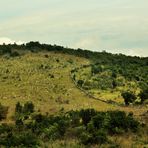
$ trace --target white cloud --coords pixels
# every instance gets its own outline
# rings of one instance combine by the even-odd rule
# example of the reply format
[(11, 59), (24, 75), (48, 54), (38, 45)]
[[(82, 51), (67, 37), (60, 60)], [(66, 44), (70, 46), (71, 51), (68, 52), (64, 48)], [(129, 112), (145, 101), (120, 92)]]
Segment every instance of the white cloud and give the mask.
[(125, 1), (117, 0), (112, 1), (108, 0), (87, 0), (83, 1), (75, 0), (77, 1), (67, 0), (52, 0), (48, 1), (36, 0), (30, 1), (28, 0), (21, 2), (18, 0), (13, 0), (12, 5), (8, 5), (10, 0), (4, 0), (0, 6), (0, 33), (2, 37), (10, 37), (8, 38), (0, 38), (0, 45), (4, 42), (7, 44), (17, 42), (15, 43), (19, 44), (23, 42), (17, 40), (33, 41), (31, 40), (43, 42), (51, 44), (57, 44), (70, 47), (101, 51), (102, 50), (106, 50), (112, 52), (121, 52), (125, 54), (136, 55), (148, 56), (148, 13), (148, 0), (133, 0), (124, 0)]
[(0, 45), (5, 44), (12, 44), (16, 43), (16, 44), (20, 45), (26, 42), (21, 41), (17, 41), (10, 39), (6, 37), (0, 37)]
[(90, 49), (95, 49), (97, 45), (98, 47), (99, 43), (99, 39), (95, 36), (91, 36), (89, 37), (85, 37), (77, 41), (75, 41), (77, 42), (73, 44), (72, 47), (75, 48)]

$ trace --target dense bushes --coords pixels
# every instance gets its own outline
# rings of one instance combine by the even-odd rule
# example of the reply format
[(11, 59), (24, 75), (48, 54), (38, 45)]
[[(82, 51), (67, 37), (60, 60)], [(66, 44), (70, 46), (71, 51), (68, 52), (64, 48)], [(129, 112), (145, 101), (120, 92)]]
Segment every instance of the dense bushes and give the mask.
[(13, 147), (11, 146), (15, 147), (17, 146), (26, 147), (32, 147), (32, 148), (37, 146), (38, 144), (39, 146), (39, 141), (35, 134), (31, 133), (33, 132), (25, 131), (21, 131), (21, 133), (14, 131), (16, 130), (18, 130), (14, 128), (16, 127), (11, 127), (11, 131), (3, 133), (3, 135), (1, 132), (0, 138), (1, 136), (0, 141), (0, 145), (3, 146), (1, 145), (8, 147)]
[[(94, 96), (99, 98), (100, 97), (107, 99), (104, 93), (105, 91), (107, 95), (110, 94), (115, 101), (121, 96), (124, 100), (125, 105), (129, 105), (130, 103), (135, 104), (147, 104), (148, 95), (148, 77), (147, 72), (148, 74), (148, 68), (144, 62), (144, 67), (141, 67), (142, 63), (137, 64), (136, 62), (129, 63), (127, 66), (123, 62), (120, 66), (117, 62), (114, 66), (112, 62), (110, 63), (106, 64), (97, 64), (99, 63), (94, 64), (86, 65), (71, 71), (71, 74), (74, 81), (77, 82), (77, 85), (86, 91)], [(138, 94), (139, 90), (142, 91)]]
[[(128, 115), (124, 112), (120, 111), (116, 111), (98, 112), (93, 109), (83, 109), (79, 111), (70, 111), (65, 113), (61, 112), (56, 115), (43, 115), (39, 113), (34, 113), (34, 105), (30, 102), (26, 102), (23, 106), (19, 103), (16, 104), (15, 115), (18, 118), (14, 118), (15, 122), (15, 125), (5, 124), (0, 124), (0, 146), (12, 147), (34, 147), (38, 146), (43, 142), (49, 142), (49, 140), (63, 139), (75, 138), (79, 140), (79, 142), (85, 145), (101, 144), (110, 142), (108, 139), (108, 135), (121, 134), (129, 131), (132, 132), (136, 132), (140, 126), (139, 122), (134, 119), (132, 113), (128, 114)], [(27, 119), (26, 117), (27, 114)]]

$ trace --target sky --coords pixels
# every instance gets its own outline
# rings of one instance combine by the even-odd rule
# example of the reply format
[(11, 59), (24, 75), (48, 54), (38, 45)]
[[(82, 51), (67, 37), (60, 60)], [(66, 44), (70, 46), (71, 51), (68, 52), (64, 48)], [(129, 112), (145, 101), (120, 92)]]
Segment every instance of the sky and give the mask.
[(95, 51), (99, 51), (106, 50), (107, 52), (118, 53), (122, 53), (128, 55), (144, 56), (148, 56), (148, 0), (0, 0), (0, 44), (4, 43), (15, 43), (20, 44), (31, 41), (39, 41), (40, 43), (44, 43), (61, 45), (65, 47), (86, 49)]

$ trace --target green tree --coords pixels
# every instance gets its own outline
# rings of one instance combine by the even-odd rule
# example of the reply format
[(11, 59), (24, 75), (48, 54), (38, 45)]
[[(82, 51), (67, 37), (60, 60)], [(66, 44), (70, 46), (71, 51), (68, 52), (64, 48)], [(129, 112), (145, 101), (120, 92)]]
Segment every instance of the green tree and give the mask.
[(27, 102), (24, 104), (23, 111), (24, 113), (28, 113), (29, 114), (34, 112), (34, 104), (31, 102)]
[(4, 119), (6, 119), (8, 111), (8, 107), (6, 107), (0, 104), (0, 121)]
[(22, 105), (21, 105), (19, 101), (16, 105), (15, 110), (16, 113), (22, 113), (23, 109)]
[(134, 95), (132, 92), (127, 92), (129, 91), (125, 92), (121, 92), (123, 93), (121, 94), (124, 99), (125, 105), (129, 105), (129, 103), (133, 103), (136, 99), (135, 93)]
[(144, 103), (145, 100), (148, 100), (148, 89), (144, 89), (146, 90), (142, 90), (139, 95), (139, 96), (141, 100), (141, 104)]

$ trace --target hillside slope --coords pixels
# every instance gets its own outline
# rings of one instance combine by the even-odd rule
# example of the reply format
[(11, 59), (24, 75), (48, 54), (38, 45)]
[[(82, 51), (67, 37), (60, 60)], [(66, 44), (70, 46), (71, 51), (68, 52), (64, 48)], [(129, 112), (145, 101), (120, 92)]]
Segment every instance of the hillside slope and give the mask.
[[(5, 106), (8, 106), (8, 114), (6, 119), (1, 116), (0, 128), (2, 132), (0, 135), (2, 137), (0, 145), (11, 145), (11, 139), (14, 143), (14, 145), (19, 145), (23, 142), (15, 143), (15, 140), (26, 138), (28, 137), (27, 132), (31, 134), (32, 141), (30, 141), (30, 137), (27, 142), (34, 142), (38, 145), (34, 140), (34, 138), (39, 140), (41, 145), (55, 147), (86, 147), (81, 143), (86, 142), (91, 137), (93, 138), (98, 135), (88, 135), (92, 132), (98, 134), (93, 126), (95, 118), (93, 113), (97, 113), (96, 118), (97, 126), (101, 123), (103, 128), (110, 128), (105, 126), (106, 125), (114, 126), (109, 130), (116, 132), (114, 135), (105, 132), (101, 133), (99, 127), (99, 139), (107, 136), (110, 141), (104, 140), (104, 147), (108, 147), (112, 145), (116, 146), (129, 147), (135, 146), (139, 147), (147, 145), (147, 128), (146, 124), (148, 120), (147, 115), (146, 94), (144, 94), (146, 99), (145, 104), (140, 104), (132, 103), (128, 106), (124, 105), (124, 101), (121, 95), (123, 90), (135, 92), (137, 98), (139, 99), (138, 93), (144, 88), (147, 88), (148, 83), (147, 79), (148, 65), (148, 58), (130, 57), (122, 55), (115, 55), (104, 52), (98, 53), (88, 51), (84, 51), (80, 49), (76, 50), (64, 48), (59, 46), (43, 45), (35, 42), (31, 42), (20, 46), (14, 45), (4, 45), (0, 46), (0, 104), (1, 102), (0, 108), (1, 114), (5, 116)], [(25, 113), (23, 109), (28, 102), (32, 102), (35, 108), (31, 113)], [(81, 115), (84, 115), (84, 119), (90, 118), (91, 120), (88, 125), (83, 125)], [(51, 137), (60, 132), (61, 136), (55, 141), (48, 141)], [(113, 81), (122, 80), (118, 78), (122, 78), (124, 83), (114, 86)], [(133, 117), (142, 123), (138, 132), (138, 125), (136, 121), (134, 121)], [(137, 131), (136, 135), (130, 130), (136, 127)], [(63, 122), (65, 127), (64, 128), (65, 133), (61, 132), (61, 128), (63, 128)], [(122, 122), (124, 116), (126, 124)], [(127, 129), (121, 129), (126, 126)], [(34, 128), (36, 129), (34, 134), (33, 132)], [(84, 133), (80, 133), (81, 129)], [(30, 105), (28, 109), (30, 111)], [(71, 110), (77, 110), (75, 112)], [(80, 135), (85, 137), (79, 137)]]
[(137, 107), (123, 107), (105, 103), (98, 100), (95, 100), (84, 94), (81, 90), (76, 87), (70, 76), (71, 69), (72, 70), (83, 65), (90, 64), (91, 61), (85, 58), (75, 56), (61, 53), (57, 53), (44, 51), (36, 53), (28, 52), (23, 55), (14, 57), (4, 56), (0, 57), (0, 82), (1, 80), (0, 95), (1, 103), (9, 107), (9, 112), (8, 119), (11, 120), (11, 115), (13, 114), (15, 105), (18, 101), (23, 102), (29, 101), (33, 101), (37, 109), (44, 113), (48, 112), (50, 113), (54, 113), (58, 111), (62, 108), (66, 110), (86, 108), (94, 108), (98, 110), (107, 110), (118, 109), (130, 111), (134, 111), (137, 116), (146, 110), (145, 106), (141, 108)]
[(1, 103), (9, 107), (10, 114), (14, 111), (15, 104), (19, 101), (22, 102), (33, 101), (38, 109), (42, 112), (49, 112), (53, 113), (59, 111), (63, 107), (66, 109), (72, 109), (89, 108), (93, 107), (99, 110), (105, 110), (112, 107), (112, 105), (108, 105), (106, 104), (89, 98), (75, 86), (70, 77), (70, 71), (75, 67), (79, 66), (83, 64), (87, 64), (90, 62), (83, 58), (62, 54), (42, 52), (38, 53), (28, 53), (22, 56), (17, 57), (13, 58), (8, 58), (0, 57), (0, 79), (1, 83), (0, 92)]

